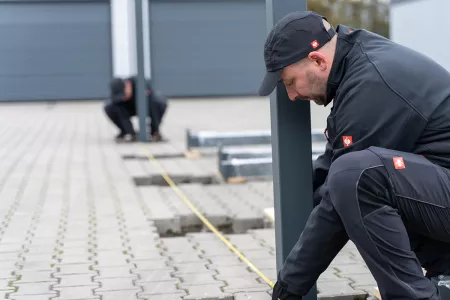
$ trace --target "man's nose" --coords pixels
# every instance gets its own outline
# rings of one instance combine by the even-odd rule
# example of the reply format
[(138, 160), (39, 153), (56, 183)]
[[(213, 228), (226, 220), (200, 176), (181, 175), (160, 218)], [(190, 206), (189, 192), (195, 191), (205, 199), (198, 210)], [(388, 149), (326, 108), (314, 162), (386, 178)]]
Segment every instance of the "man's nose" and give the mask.
[(294, 91), (290, 89), (288, 89), (287, 92), (288, 96), (291, 101), (295, 101), (298, 96), (298, 94)]

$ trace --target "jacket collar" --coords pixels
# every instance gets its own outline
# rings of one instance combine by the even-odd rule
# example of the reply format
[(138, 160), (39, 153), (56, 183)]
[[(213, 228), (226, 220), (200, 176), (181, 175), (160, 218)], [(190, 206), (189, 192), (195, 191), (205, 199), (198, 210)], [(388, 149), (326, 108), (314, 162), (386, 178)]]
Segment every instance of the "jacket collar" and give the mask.
[(349, 53), (353, 46), (353, 44), (347, 41), (347, 37), (353, 34), (353, 29), (349, 27), (343, 25), (339, 25), (336, 30), (338, 36), (336, 44), (336, 49), (334, 58), (327, 84), (326, 97), (325, 107), (334, 99), (338, 88), (347, 70), (347, 57)]

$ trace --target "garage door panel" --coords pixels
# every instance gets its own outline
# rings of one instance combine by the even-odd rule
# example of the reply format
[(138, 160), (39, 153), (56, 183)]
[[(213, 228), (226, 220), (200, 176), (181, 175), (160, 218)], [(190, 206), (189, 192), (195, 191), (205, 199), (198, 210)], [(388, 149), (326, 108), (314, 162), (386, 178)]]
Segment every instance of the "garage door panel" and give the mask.
[[(13, 57), (8, 51), (0, 51), (0, 74), (8, 75), (21, 74), (36, 75), (55, 74), (55, 75), (63, 73), (86, 74), (93, 73), (102, 74), (106, 74), (110, 71), (108, 54), (99, 52), (96, 56), (85, 50), (76, 52), (71, 55), (68, 55), (62, 51), (49, 56), (49, 51), (44, 50), (34, 51), (19, 51), (15, 52)], [(36, 59), (37, 55), (41, 58)]]
[(161, 90), (169, 96), (184, 96), (243, 95), (256, 94), (264, 72), (263, 47), (266, 35), (265, 6), (265, 0), (237, 1), (233, 0), (195, 1), (176, 1), (150, 0), (150, 11), (151, 60), (153, 79), (156, 88)]
[[(6, 45), (2, 45), (2, 49), (16, 49), (22, 47), (27, 47), (35, 49), (49, 48), (50, 47), (57, 50), (71, 48), (84, 49), (88, 47), (95, 49), (95, 46), (101, 46), (97, 48), (104, 49), (105, 46), (109, 46), (107, 39), (102, 39), (93, 44), (91, 39), (81, 37), (88, 33), (93, 36), (109, 36), (109, 28), (102, 26), (89, 26), (81, 24), (76, 26), (64, 25), (50, 25), (29, 27), (24, 25), (20, 26), (12, 26), (10, 25), (0, 26), (0, 36), (7, 38), (8, 43)], [(19, 32), (26, 32), (26, 34), (16, 34)]]
[[(98, 87), (106, 84), (97, 76), (91, 76), (82, 74), (82, 75), (41, 76), (38, 82), (34, 76), (17, 76), (8, 77), (6, 81), (0, 75), (0, 87), (2, 97), (9, 99), (18, 99), (23, 100), (24, 95), (29, 95), (28, 99), (39, 100), (45, 100), (58, 99), (62, 95), (76, 94), (78, 97), (73, 99), (91, 99), (93, 94), (97, 93)], [(66, 97), (66, 99), (71, 99), (70, 97)], [(72, 83), (72, 85), (68, 85), (68, 83)]]
[(59, 2), (35, 3), (0, 3), (0, 39), (9, 43), (0, 43), (0, 100), (47, 100), (103, 98), (108, 95), (108, 82), (111, 76), (111, 55), (110, 10), (108, 2), (97, 2), (75, 2), (65, 3)]
[[(29, 25), (50, 24), (59, 24), (70, 23), (75, 24), (91, 22), (92, 23), (102, 24), (104, 19), (109, 18), (109, 12), (105, 9), (105, 5), (110, 5), (105, 1), (93, 1), (89, 3), (85, 1), (78, 2), (74, 1), (68, 1), (64, 3), (64, 1), (42, 2), (34, 2), (1, 3), (2, 7), (0, 11), (0, 25), (7, 24), (25, 24)], [(19, 15), (27, 15), (29, 18), (22, 20), (15, 17)]]

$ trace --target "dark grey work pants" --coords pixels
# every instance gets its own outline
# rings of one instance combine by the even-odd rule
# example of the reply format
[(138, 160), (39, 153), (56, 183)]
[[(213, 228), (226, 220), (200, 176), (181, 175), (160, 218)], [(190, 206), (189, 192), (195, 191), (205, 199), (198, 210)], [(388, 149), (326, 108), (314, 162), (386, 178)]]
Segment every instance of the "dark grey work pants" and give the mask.
[[(289, 293), (301, 296), (307, 294), (320, 275), (329, 265), (349, 239), (355, 244), (377, 282), (383, 300), (441, 299), (436, 287), (423, 274), (421, 266), (433, 273), (444, 273), (450, 271), (450, 172), (431, 163), (422, 156), (372, 147), (367, 150), (349, 153), (339, 158), (332, 164), (326, 181), (321, 190), (322, 199), (319, 205), (314, 208), (303, 232), (287, 259), (278, 279)], [(395, 170), (393, 157), (402, 156), (406, 168)]]

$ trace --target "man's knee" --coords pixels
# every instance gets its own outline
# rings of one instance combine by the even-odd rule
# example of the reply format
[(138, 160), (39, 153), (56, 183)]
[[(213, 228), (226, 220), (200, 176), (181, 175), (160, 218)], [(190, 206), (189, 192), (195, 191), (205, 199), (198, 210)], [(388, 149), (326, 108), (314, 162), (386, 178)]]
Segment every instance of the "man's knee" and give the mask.
[(388, 174), (380, 159), (372, 152), (368, 150), (361, 150), (363, 151), (352, 152), (342, 156), (332, 163), (328, 176), (327, 183), (332, 203), (341, 216), (341, 218), (355, 218), (357, 215), (362, 217), (388, 203), (390, 195)]
[(109, 103), (105, 105), (104, 106), (104, 111), (107, 115), (111, 115), (114, 112), (115, 108), (113, 103)]

